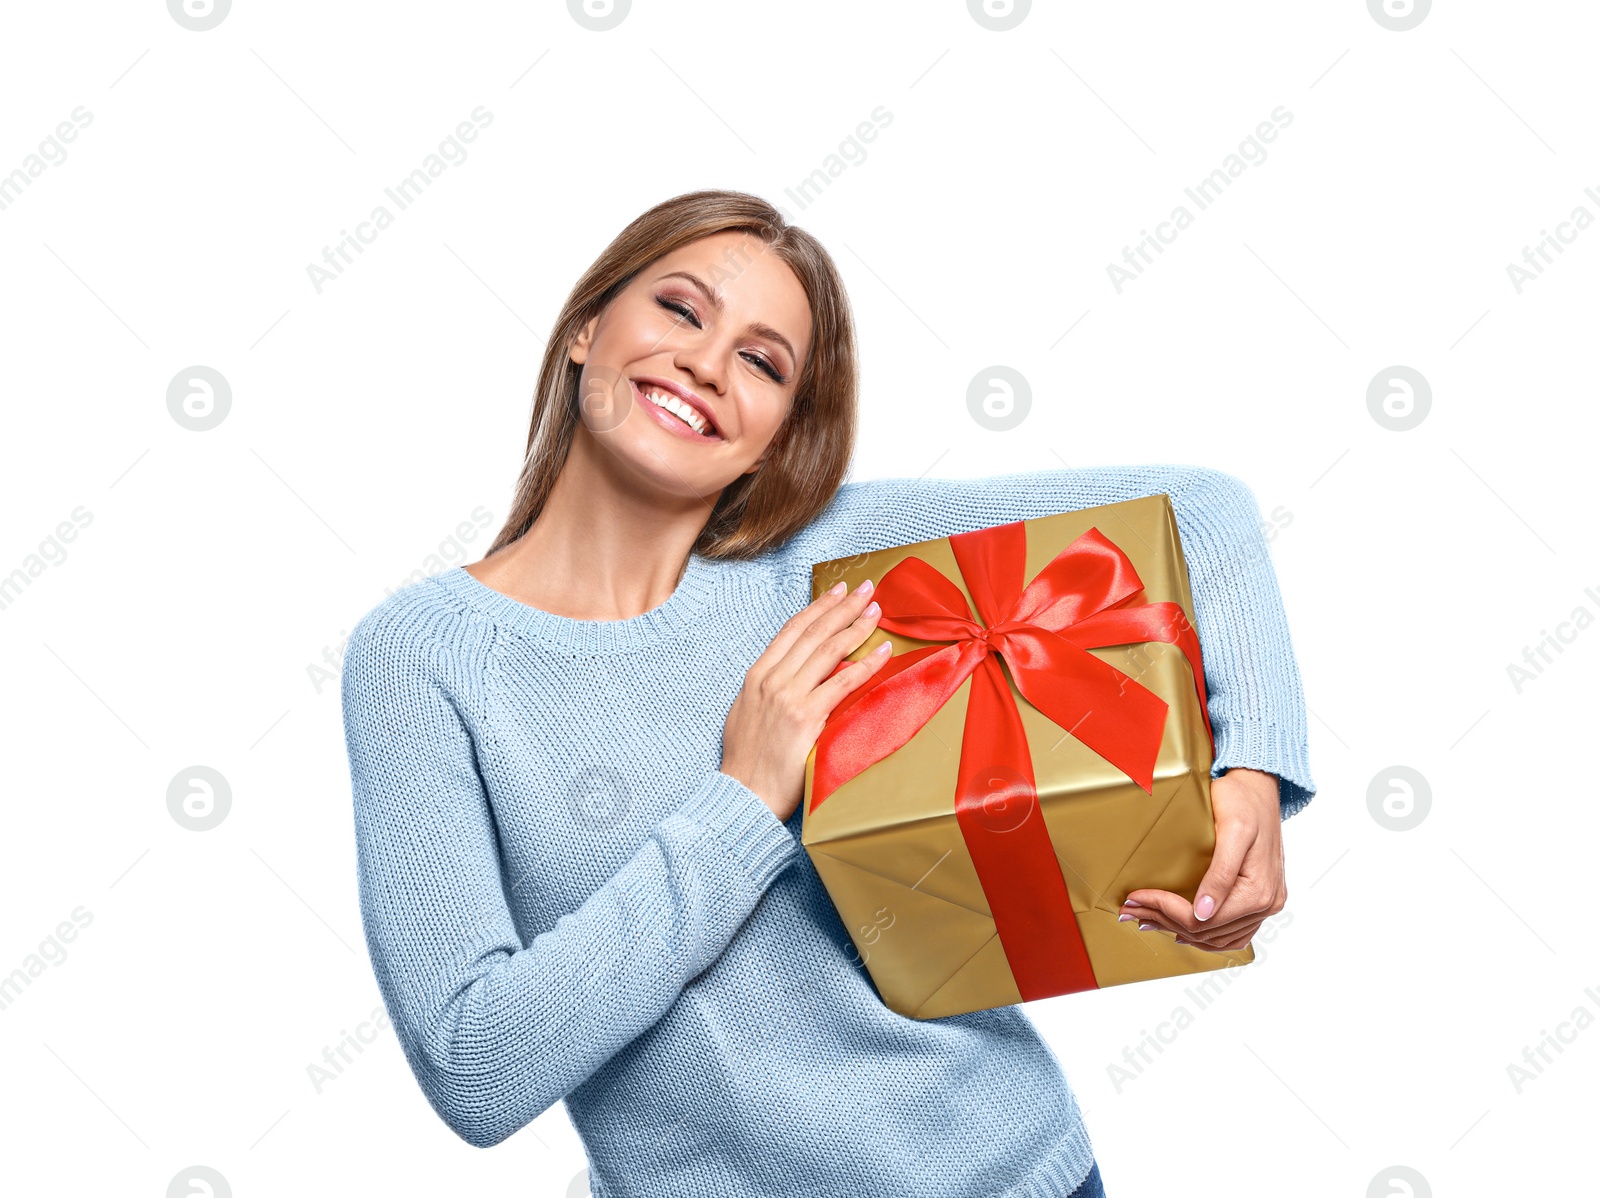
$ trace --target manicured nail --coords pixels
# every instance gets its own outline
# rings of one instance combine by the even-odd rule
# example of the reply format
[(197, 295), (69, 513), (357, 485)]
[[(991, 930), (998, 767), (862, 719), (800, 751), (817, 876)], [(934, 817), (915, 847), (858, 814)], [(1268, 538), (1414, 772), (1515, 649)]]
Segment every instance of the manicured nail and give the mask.
[(1118, 916), (1118, 922), (1130, 921), (1138, 918), (1134, 915), (1125, 913)]
[(886, 640), (877, 646), (871, 653), (882, 656), (887, 654), (891, 648), (891, 643)]
[(1128, 898), (1123, 901), (1123, 906), (1130, 907), (1138, 907), (1143, 906), (1138, 901)]
[(856, 588), (855, 593), (860, 594), (864, 594), (870, 592), (873, 588), (873, 581), (869, 578), (865, 580)]
[(1160, 926), (1155, 923), (1151, 922), (1141, 922), (1137, 930), (1144, 931), (1156, 929)]
[(1202, 895), (1193, 907), (1196, 920), (1204, 921), (1212, 915), (1216, 904), (1211, 895)]
[(868, 605), (863, 611), (863, 615), (871, 617), (879, 614), (881, 610), (880, 605), (875, 601)]
[(1179, 944), (1188, 944), (1191, 942), (1178, 937), (1174, 937), (1174, 943)]
[(843, 594), (846, 589), (846, 583), (841, 580), (828, 590), (826, 593), (835, 596)]

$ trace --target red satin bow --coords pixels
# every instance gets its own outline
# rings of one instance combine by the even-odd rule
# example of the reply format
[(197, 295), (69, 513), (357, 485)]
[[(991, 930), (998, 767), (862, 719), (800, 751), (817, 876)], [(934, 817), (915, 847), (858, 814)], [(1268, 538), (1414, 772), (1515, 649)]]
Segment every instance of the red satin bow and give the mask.
[(809, 809), (814, 810), (842, 784), (904, 745), (970, 676), (972, 680), (957, 778), (956, 813), (1023, 1000), (1092, 988), (1096, 985), (1053, 846), (1039, 809), (1031, 757), (1016, 704), (996, 655), (1004, 655), (1018, 690), (1034, 706), (1150, 792), (1167, 712), (1167, 702), (1087, 649), (1154, 640), (1176, 644), (1188, 658), (1208, 736), (1210, 728), (1198, 638), (1178, 603), (1136, 603), (1143, 586), (1131, 561), (1094, 527), (1056, 555), (1024, 589), (1027, 532), (1020, 521), (949, 537), (954, 556), (983, 623), (976, 622), (960, 589), (921, 558), (906, 558), (884, 575), (874, 596), (882, 609), (878, 627), (913, 639), (954, 642), (900, 653), (835, 707), (818, 739)]

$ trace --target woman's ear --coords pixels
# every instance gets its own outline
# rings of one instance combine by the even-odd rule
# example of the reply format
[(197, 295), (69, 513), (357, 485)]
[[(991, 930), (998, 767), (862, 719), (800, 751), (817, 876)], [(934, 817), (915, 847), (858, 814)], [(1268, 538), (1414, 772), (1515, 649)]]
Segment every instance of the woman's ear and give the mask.
[(569, 358), (573, 363), (583, 365), (586, 361), (599, 320), (598, 316), (590, 319), (574, 336), (569, 345)]

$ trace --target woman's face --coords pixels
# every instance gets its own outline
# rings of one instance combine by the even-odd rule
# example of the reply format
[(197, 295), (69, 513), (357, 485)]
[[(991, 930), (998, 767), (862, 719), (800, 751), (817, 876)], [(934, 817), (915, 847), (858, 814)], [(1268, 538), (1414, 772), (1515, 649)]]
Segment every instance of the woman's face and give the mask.
[(738, 231), (706, 236), (663, 257), (641, 271), (600, 316), (588, 322), (572, 344), (570, 359), (584, 367), (579, 383), (583, 424), (611, 463), (673, 495), (708, 497), (757, 467), (787, 413), (809, 348), (812, 325), (806, 294), (792, 270), (759, 239)]

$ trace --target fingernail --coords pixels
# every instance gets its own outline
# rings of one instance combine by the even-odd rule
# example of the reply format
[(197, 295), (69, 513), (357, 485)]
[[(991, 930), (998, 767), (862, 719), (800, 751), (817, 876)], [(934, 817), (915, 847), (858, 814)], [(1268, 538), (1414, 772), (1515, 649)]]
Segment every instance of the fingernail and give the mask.
[(1203, 921), (1208, 919), (1214, 911), (1215, 903), (1211, 895), (1202, 895), (1194, 905), (1195, 919)]
[(891, 642), (885, 641), (876, 646), (872, 653), (879, 655), (883, 655), (888, 653), (891, 648)]
[(1188, 944), (1191, 942), (1178, 937), (1174, 937), (1174, 943), (1179, 944)]
[(1156, 929), (1160, 926), (1152, 922), (1141, 922), (1137, 930), (1144, 931)]
[(843, 594), (846, 588), (845, 582), (841, 580), (828, 590), (826, 593), (830, 595), (838, 595)]
[(855, 593), (860, 594), (864, 594), (870, 592), (873, 588), (873, 581), (869, 578), (865, 580), (856, 588)]
[(1129, 907), (1139, 907), (1143, 905), (1138, 902), (1130, 898), (1126, 898), (1123, 903), (1124, 906)]
[(1137, 917), (1131, 914), (1124, 913), (1118, 916), (1118, 922), (1121, 922), (1135, 920)]
[(877, 616), (881, 610), (880, 605), (875, 601), (868, 605), (863, 611), (863, 615), (870, 616)]

